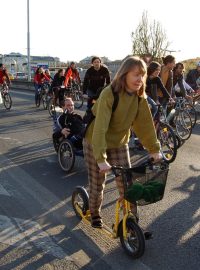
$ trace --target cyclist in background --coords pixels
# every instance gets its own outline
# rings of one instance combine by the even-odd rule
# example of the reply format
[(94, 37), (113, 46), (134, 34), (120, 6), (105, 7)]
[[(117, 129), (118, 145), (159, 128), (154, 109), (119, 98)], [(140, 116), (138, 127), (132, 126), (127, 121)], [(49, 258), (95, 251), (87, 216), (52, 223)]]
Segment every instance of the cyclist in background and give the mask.
[(57, 73), (55, 75), (52, 82), (51, 87), (52, 90), (54, 94), (54, 105), (57, 105), (57, 101), (59, 98), (59, 104), (64, 98), (64, 89), (63, 89), (59, 87), (64, 86), (65, 76), (64, 77), (65, 72), (64, 69), (59, 69)]
[(39, 93), (39, 88), (40, 90), (42, 86), (45, 81), (48, 81), (49, 83), (50, 80), (45, 73), (43, 68), (42, 67), (38, 67), (36, 70), (34, 78), (35, 94), (35, 101), (37, 101), (37, 97)]
[(184, 71), (184, 67), (183, 63), (179, 63), (181, 62), (177, 63), (176, 64), (173, 70), (173, 84), (175, 95), (178, 97), (184, 97), (189, 100), (193, 98), (188, 94), (195, 92), (190, 85), (185, 82), (183, 75)]
[(103, 87), (108, 85), (111, 82), (110, 75), (108, 68), (101, 63), (101, 58), (97, 56), (94, 56), (91, 61), (92, 66), (87, 70), (84, 78), (83, 87), (83, 92), (84, 96), (88, 98), (88, 107), (89, 109), (92, 105), (92, 101), (97, 94), (98, 90)]
[[(173, 88), (173, 69), (175, 65), (175, 57), (174, 57), (171, 55), (167, 55), (167, 56), (162, 58), (163, 62), (164, 65), (161, 67), (161, 71), (160, 74), (161, 80), (164, 86), (167, 90), (170, 96), (174, 97)], [(158, 94), (160, 97), (164, 97), (163, 96), (161, 91), (160, 90)]]
[(80, 76), (75, 64), (75, 62), (71, 62), (69, 67), (66, 69), (65, 74), (65, 80), (64, 84), (66, 88), (70, 86), (72, 81), (74, 81), (80, 84), (81, 82)]
[[(151, 107), (152, 113), (152, 115), (155, 116), (157, 109), (157, 108), (156, 104), (160, 104), (160, 102), (163, 106), (169, 99), (172, 99), (170, 94), (169, 94), (167, 90), (163, 84), (159, 75), (161, 71), (161, 66), (158, 62), (152, 61), (147, 68), (147, 72), (146, 91), (148, 98), (147, 99), (152, 108)], [(159, 91), (161, 91), (162, 95), (162, 97), (159, 97), (158, 92)], [(149, 98), (150, 97), (154, 102), (153, 104)]]
[(197, 64), (197, 65), (196, 69), (189, 70), (189, 71), (186, 78), (186, 82), (190, 85), (192, 89), (196, 91), (199, 90), (200, 90), (200, 60)]
[(10, 85), (11, 82), (9, 77), (7, 71), (6, 67), (2, 64), (0, 64), (0, 85), (1, 85), (5, 82)]

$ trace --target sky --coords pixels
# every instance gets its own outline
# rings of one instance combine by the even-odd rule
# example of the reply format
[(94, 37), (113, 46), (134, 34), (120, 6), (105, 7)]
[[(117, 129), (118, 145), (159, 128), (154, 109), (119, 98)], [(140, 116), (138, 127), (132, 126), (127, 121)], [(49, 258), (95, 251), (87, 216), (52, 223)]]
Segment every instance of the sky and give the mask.
[[(62, 62), (73, 61), (78, 62), (84, 58), (92, 55), (105, 56), (112, 60), (122, 59), (132, 53), (132, 43), (131, 34), (137, 27), (141, 19), (144, 10), (148, 12), (149, 21), (154, 20), (160, 23), (165, 32), (170, 43), (169, 49), (178, 52), (172, 53), (178, 61), (200, 57), (200, 48), (198, 36), (199, 30), (199, 0), (190, 0), (187, 2), (172, 0), (165, 1), (157, 0), (141, 0), (139, 1), (129, 0), (45, 0), (29, 0), (30, 8), (30, 55), (59, 57)], [(0, 0), (1, 5), (1, 27), (0, 54), (7, 54), (11, 52), (18, 52), (23, 54), (27, 54), (27, 0)]]

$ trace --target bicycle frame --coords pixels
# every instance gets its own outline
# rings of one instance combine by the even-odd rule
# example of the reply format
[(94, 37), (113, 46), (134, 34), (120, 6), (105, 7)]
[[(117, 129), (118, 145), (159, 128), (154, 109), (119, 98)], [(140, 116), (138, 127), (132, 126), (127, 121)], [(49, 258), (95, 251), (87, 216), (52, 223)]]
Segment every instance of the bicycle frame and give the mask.
[[(104, 224), (103, 228), (97, 229), (100, 231), (105, 234), (114, 239), (118, 237), (118, 230), (120, 222), (122, 221), (123, 231), (123, 235), (126, 240), (127, 238), (127, 228), (126, 224), (127, 218), (131, 217), (135, 219), (136, 221), (136, 217), (132, 214), (131, 209), (130, 203), (127, 200), (123, 199), (122, 200), (118, 199), (116, 202), (115, 209), (115, 221), (113, 225), (112, 229), (107, 226)], [(77, 212), (78, 212), (82, 219), (82, 220), (88, 224), (90, 224), (90, 216), (91, 218), (90, 210), (87, 210), (85, 214), (84, 214), (80, 208), (76, 206)], [(123, 217), (121, 221), (120, 219), (120, 212), (123, 211)]]

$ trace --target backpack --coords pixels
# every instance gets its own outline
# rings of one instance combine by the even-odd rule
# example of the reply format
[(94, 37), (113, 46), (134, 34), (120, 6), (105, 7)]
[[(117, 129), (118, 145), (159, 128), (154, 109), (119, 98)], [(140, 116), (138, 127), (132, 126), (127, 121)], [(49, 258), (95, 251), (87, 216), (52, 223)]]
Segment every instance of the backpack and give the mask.
[[(89, 126), (95, 118), (95, 117), (92, 112), (92, 107), (87, 109), (84, 116), (83, 115), (83, 120), (86, 126), (85, 125), (85, 129), (84, 136)], [(114, 101), (112, 107), (112, 114), (116, 109), (119, 101), (119, 97), (118, 93), (114, 92), (114, 88), (111, 86), (113, 97), (114, 95)], [(102, 88), (98, 90), (95, 98), (96, 101), (105, 87)]]

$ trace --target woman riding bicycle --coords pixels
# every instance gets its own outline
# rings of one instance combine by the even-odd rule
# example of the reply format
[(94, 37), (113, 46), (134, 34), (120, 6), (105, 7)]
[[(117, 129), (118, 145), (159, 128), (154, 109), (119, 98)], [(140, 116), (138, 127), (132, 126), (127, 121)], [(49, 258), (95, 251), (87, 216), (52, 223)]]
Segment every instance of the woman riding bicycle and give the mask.
[(43, 68), (42, 67), (38, 67), (35, 73), (34, 79), (35, 93), (35, 100), (36, 102), (39, 94), (39, 88), (40, 90), (42, 86), (45, 81), (48, 81), (49, 83), (50, 80), (45, 73)]
[[(84, 155), (88, 171), (89, 185), (89, 204), (91, 215), (91, 224), (93, 227), (102, 228), (101, 208), (103, 197), (103, 193), (105, 185), (105, 177), (107, 172), (111, 169), (111, 165), (130, 167), (130, 158), (128, 144), (130, 133), (130, 128), (132, 128), (144, 146), (149, 152), (151, 157), (156, 161), (161, 159), (160, 148), (160, 144), (157, 139), (155, 130), (150, 110), (146, 98), (145, 90), (146, 74), (146, 65), (143, 60), (135, 57), (128, 57), (122, 64), (109, 87), (108, 85), (101, 93), (97, 101), (92, 108), (92, 112), (96, 117), (87, 129), (83, 143)], [(124, 192), (124, 187), (121, 177), (117, 177), (116, 182), (120, 196), (123, 200)], [(112, 113), (112, 107), (114, 100), (112, 89), (119, 94), (119, 100), (116, 110)], [(133, 214), (137, 214), (137, 209), (136, 205), (132, 205)]]
[(54, 105), (57, 105), (57, 99), (59, 99), (59, 105), (61, 101), (62, 100), (64, 99), (64, 89), (59, 88), (64, 85), (65, 77), (64, 75), (65, 73), (64, 69), (59, 69), (57, 73), (55, 75), (51, 85), (51, 88), (54, 94), (54, 99), (53, 101)]

